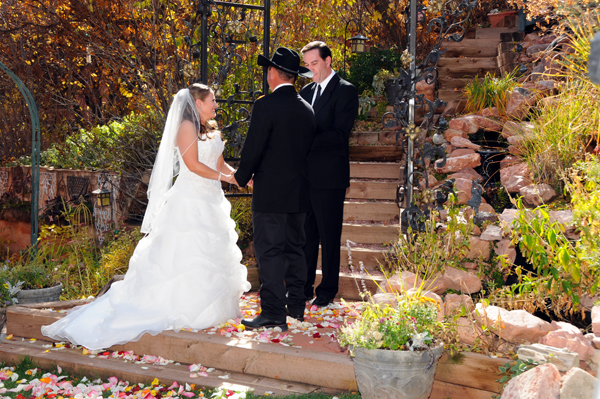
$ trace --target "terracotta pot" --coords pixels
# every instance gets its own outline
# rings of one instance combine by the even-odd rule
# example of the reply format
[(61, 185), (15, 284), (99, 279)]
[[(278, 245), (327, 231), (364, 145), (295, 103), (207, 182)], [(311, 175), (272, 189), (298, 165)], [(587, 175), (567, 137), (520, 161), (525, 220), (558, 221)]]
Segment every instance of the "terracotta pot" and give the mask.
[(490, 18), (491, 27), (514, 27), (515, 25), (517, 11), (507, 11), (505, 12), (501, 12), (493, 14), (488, 14), (489, 20)]
[(432, 359), (429, 351), (395, 351), (379, 349), (367, 349), (359, 348), (355, 350), (354, 366), (358, 386), (362, 399), (427, 399), (431, 393), (438, 362), (443, 353), (443, 344), (431, 349), (434, 357), (432, 366), (428, 368)]

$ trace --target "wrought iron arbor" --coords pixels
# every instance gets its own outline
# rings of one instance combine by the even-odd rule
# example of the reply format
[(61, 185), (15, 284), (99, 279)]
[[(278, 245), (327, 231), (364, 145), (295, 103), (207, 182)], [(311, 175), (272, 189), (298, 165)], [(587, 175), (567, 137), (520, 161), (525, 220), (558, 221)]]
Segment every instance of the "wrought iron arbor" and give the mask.
[[(209, 85), (216, 92), (217, 100), (222, 105), (218, 110), (217, 118), (223, 134), (228, 139), (224, 155), (226, 161), (237, 162), (243, 145), (243, 131), (250, 118), (249, 109), (257, 98), (268, 91), (266, 75), (260, 67), (260, 78), (258, 78), (255, 56), (259, 45), (258, 33), (253, 30), (262, 27), (262, 54), (269, 59), (270, 31), (270, 0), (264, 0), (263, 6), (211, 0), (196, 0), (196, 20), (200, 25), (191, 25), (191, 35), (185, 39), (189, 46), (189, 62), (200, 57), (199, 77), (193, 80)], [(209, 49), (210, 45), (219, 49), (218, 62), (219, 68), (209, 82)], [(245, 67), (247, 81), (238, 82), (239, 75), (237, 70)], [(231, 186), (227, 196), (247, 196), (252, 194), (234, 191)], [(251, 46), (256, 51), (246, 52), (244, 57), (240, 52), (244, 46)], [(198, 28), (200, 32), (200, 40), (194, 43)], [(258, 13), (263, 16), (251, 18)], [(262, 26), (257, 25), (261, 20)], [(227, 110), (222, 106), (227, 105)]]
[(14, 74), (4, 63), (0, 62), (0, 69), (7, 73), (12, 80), (16, 85), (25, 99), (31, 116), (32, 130), (31, 184), (31, 225), (30, 246), (35, 247), (37, 243), (39, 222), (38, 214), (39, 210), (39, 189), (40, 167), (40, 126), (38, 110), (34, 99), (31, 93), (24, 84), (19, 77)]
[[(393, 102), (394, 110), (383, 115), (383, 122), (386, 127), (392, 127), (400, 123), (401, 127), (397, 135), (398, 140), (400, 133), (404, 133), (403, 147), (406, 155), (406, 161), (403, 184), (398, 187), (397, 200), (399, 205), (405, 201), (405, 208), (401, 216), (401, 225), (404, 232), (408, 226), (415, 232), (424, 228), (423, 220), (427, 217), (434, 206), (440, 206), (447, 198), (449, 187), (441, 185), (434, 193), (429, 188), (428, 177), (425, 171), (425, 158), (432, 158), (437, 155), (443, 159), (437, 163), (442, 167), (446, 161), (445, 153), (441, 147), (431, 146), (428, 142), (416, 153), (415, 148), (418, 139), (426, 136), (430, 130), (443, 131), (446, 127), (446, 121), (441, 117), (436, 127), (432, 124), (435, 109), (446, 105), (444, 101), (438, 99), (431, 101), (422, 94), (417, 94), (416, 85), (420, 80), (428, 84), (435, 84), (438, 78), (437, 64), (445, 50), (440, 50), (444, 40), (458, 42), (464, 39), (466, 31), (464, 25), (478, 1), (458, 0), (434, 0), (429, 2), (429, 6), (425, 7), (416, 0), (411, 0), (407, 9), (409, 46), (403, 56), (410, 59), (409, 66), (402, 69), (393, 84), (398, 86), (399, 95)], [(433, 15), (440, 15), (428, 22), (427, 35), (435, 30), (438, 34), (438, 40), (420, 65), (416, 63), (417, 41), (417, 25), (424, 22), (427, 12)], [(424, 117), (418, 127), (416, 124), (416, 109), (424, 109)], [(425, 182), (425, 189), (420, 192), (417, 199), (416, 193), (422, 178)]]

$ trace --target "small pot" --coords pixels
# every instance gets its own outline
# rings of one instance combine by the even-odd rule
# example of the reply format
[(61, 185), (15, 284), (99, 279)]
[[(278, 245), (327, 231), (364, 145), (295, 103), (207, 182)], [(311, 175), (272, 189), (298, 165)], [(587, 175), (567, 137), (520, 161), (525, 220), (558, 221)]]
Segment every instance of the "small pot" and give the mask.
[(394, 106), (401, 92), (401, 89), (399, 84), (399, 80), (395, 78), (388, 78), (385, 84), (385, 90), (388, 101), (388, 105)]
[(22, 304), (26, 304), (48, 302), (54, 302), (60, 300), (60, 295), (62, 291), (62, 283), (60, 283), (53, 287), (38, 289), (32, 289), (22, 290), (17, 293), (18, 305)]
[(516, 16), (517, 12), (515, 11), (507, 11), (505, 12), (501, 12), (492, 14), (488, 14), (489, 19), (492, 27), (514, 27), (515, 25)]

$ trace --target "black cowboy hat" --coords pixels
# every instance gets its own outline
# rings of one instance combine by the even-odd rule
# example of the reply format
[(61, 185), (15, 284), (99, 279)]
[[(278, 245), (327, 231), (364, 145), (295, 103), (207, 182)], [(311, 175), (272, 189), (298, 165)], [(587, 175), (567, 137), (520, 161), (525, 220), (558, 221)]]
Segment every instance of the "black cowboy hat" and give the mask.
[(275, 52), (270, 60), (262, 55), (258, 55), (257, 64), (260, 66), (266, 67), (271, 66), (288, 73), (294, 74), (309, 78), (312, 78), (313, 74), (310, 70), (300, 65), (300, 57), (296, 51), (283, 47), (279, 47)]

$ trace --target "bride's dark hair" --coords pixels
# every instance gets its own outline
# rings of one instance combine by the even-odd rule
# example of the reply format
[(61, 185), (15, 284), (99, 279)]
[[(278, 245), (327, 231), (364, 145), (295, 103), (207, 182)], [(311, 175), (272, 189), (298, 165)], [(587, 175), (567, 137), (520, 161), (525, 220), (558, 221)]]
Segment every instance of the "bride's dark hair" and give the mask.
[[(187, 107), (183, 114), (183, 120), (188, 120), (194, 123), (199, 133), (198, 139), (206, 141), (207, 133), (215, 131), (219, 128), (214, 120), (206, 121), (205, 120), (203, 125), (200, 120), (200, 115), (198, 114), (196, 109), (191, 109)], [(204, 84), (198, 83), (194, 83), (187, 88), (194, 100), (200, 99), (201, 101), (205, 101), (208, 96), (212, 91), (210, 87)]]

